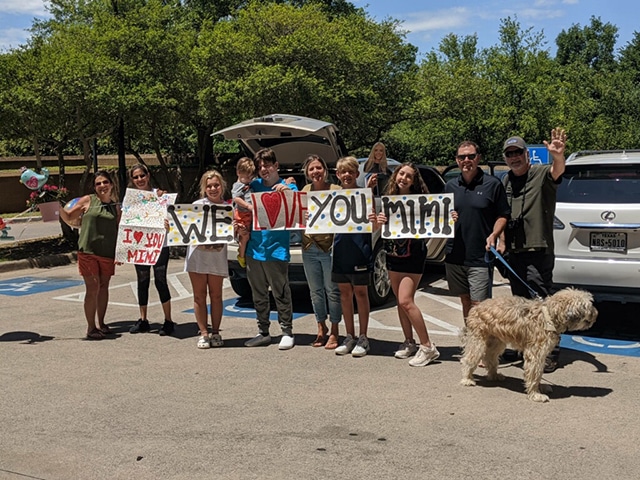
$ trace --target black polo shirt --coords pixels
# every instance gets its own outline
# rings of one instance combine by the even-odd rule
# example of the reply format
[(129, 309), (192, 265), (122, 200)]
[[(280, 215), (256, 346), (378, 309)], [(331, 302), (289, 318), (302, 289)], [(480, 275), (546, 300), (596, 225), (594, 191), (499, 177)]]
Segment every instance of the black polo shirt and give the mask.
[(504, 187), (498, 178), (486, 174), (479, 168), (478, 173), (468, 185), (460, 175), (446, 183), (445, 193), (454, 193), (454, 208), (458, 214), (458, 219), (454, 228), (454, 238), (447, 239), (445, 262), (453, 264), (471, 266), (485, 266), (486, 240), (493, 230), (496, 220), (500, 217), (510, 218), (510, 208)]

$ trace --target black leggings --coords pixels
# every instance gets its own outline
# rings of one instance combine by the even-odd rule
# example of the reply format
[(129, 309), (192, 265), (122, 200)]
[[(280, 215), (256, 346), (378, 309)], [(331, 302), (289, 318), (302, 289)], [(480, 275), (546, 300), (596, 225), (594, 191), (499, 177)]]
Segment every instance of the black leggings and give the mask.
[[(156, 263), (153, 267), (154, 273), (154, 283), (159, 295), (160, 300), (163, 304), (171, 299), (167, 281), (167, 269), (169, 258), (169, 247), (163, 247)], [(139, 306), (148, 306), (151, 266), (145, 265), (135, 265), (137, 277), (137, 285)]]

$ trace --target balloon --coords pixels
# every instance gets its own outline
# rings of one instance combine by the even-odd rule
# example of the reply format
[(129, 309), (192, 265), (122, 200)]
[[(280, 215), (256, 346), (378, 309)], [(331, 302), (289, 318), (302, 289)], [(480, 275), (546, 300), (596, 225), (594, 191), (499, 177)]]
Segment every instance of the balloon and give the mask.
[(47, 181), (49, 177), (49, 172), (47, 168), (42, 168), (41, 173), (37, 173), (32, 170), (22, 166), (21, 171), (20, 182), (24, 184), (28, 188), (32, 190), (40, 190)]
[[(83, 213), (81, 209), (79, 209), (68, 218), (65, 222), (68, 225), (73, 228), (80, 228), (82, 221), (82, 217)], [(63, 209), (68, 212), (77, 204), (81, 197), (77, 197), (70, 200), (64, 205)]]

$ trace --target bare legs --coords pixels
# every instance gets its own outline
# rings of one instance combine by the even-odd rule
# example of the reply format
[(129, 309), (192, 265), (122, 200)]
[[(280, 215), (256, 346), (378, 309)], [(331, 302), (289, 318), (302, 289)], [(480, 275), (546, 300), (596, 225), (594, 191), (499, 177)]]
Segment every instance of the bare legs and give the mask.
[(222, 316), (222, 286), (224, 277), (213, 275), (189, 272), (189, 276), (192, 285), (194, 300), (194, 309), (196, 321), (199, 329), (202, 335), (207, 335), (208, 329), (207, 295), (211, 301), (211, 314), (212, 334), (219, 334), (219, 332)]
[(422, 275), (420, 274), (412, 274), (389, 271), (389, 277), (393, 291), (397, 300), (397, 308), (399, 320), (406, 340), (413, 340), (412, 328), (415, 331), (422, 346), (430, 347), (431, 343), (426, 326), (421, 312), (415, 303), (414, 297)]
[(87, 323), (87, 334), (97, 329), (104, 329), (105, 325), (104, 321), (106, 313), (109, 297), (109, 288), (110, 276), (89, 275), (91, 276), (83, 276), (86, 289), (84, 301), (84, 310)]
[[(359, 285), (355, 286), (348, 283), (339, 283), (338, 285), (340, 292), (342, 310), (347, 334), (355, 337), (354, 311), (353, 302), (353, 297), (355, 295), (359, 319), (359, 335), (367, 335), (369, 319), (370, 308), (367, 285)], [(333, 333), (333, 323), (332, 325), (332, 335)]]

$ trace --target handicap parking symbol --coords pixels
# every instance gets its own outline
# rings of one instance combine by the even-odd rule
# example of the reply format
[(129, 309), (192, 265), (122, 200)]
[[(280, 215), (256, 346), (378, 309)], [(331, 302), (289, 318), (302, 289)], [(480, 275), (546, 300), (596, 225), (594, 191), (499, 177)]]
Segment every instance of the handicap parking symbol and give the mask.
[[(223, 301), (223, 315), (242, 318), (246, 318), (254, 320), (256, 319), (256, 312), (254, 308), (238, 305), (241, 303), (239, 298), (231, 298)], [(292, 319), (295, 320), (304, 316), (308, 313), (293, 312)], [(277, 312), (271, 310), (270, 315), (270, 321), (277, 321), (278, 317)], [(185, 310), (185, 313), (194, 313), (193, 309)], [(210, 312), (209, 305), (208, 308)]]
[(591, 353), (600, 353), (627, 356), (640, 357), (640, 342), (633, 342), (601, 338), (597, 338), (581, 336), (566, 335), (562, 335), (560, 345), (561, 347)]
[(48, 278), (26, 277), (5, 280), (0, 282), (0, 294), (11, 296), (23, 296), (35, 294), (62, 289), (81, 285), (83, 282), (79, 280), (66, 279), (62, 278)]

